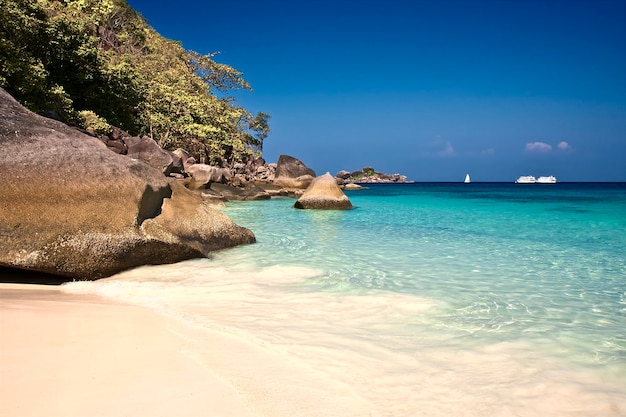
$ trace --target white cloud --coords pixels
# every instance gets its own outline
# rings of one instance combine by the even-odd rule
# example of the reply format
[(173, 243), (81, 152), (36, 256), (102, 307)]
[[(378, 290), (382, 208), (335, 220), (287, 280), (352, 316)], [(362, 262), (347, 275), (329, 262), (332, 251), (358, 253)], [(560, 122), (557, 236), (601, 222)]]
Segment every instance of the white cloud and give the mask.
[(561, 141), (557, 146), (558, 149), (564, 151), (570, 151), (574, 149), (569, 145), (569, 143), (565, 141)]
[(436, 155), (442, 157), (449, 157), (457, 155), (453, 147), (450, 142), (446, 142), (445, 145), (444, 149), (437, 152)]
[(494, 148), (491, 148), (483, 150), (480, 153), (481, 156), (491, 156), (495, 155), (495, 150)]
[(546, 143), (542, 142), (534, 142), (530, 143), (526, 143), (525, 150), (529, 152), (549, 152), (552, 150), (552, 146)]
[(433, 141), (426, 145), (426, 149), (420, 154), (427, 157), (438, 157), (443, 158), (456, 156), (456, 152), (450, 141), (443, 141), (438, 135)]

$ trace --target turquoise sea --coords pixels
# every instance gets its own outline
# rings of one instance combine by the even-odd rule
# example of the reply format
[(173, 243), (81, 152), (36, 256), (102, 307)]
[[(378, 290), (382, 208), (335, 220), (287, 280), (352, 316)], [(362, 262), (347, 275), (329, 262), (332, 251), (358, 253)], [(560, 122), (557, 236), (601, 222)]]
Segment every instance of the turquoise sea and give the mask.
[[(144, 305), (208, 331), (236, 337), (279, 368), (274, 377), (261, 375), (253, 367), (237, 370), (235, 363), (215, 371), (234, 385), (259, 416), (358, 415), (387, 416), (626, 416), (626, 183), (571, 183), (522, 185), (505, 183), (419, 183), (370, 185), (365, 190), (345, 192), (356, 208), (348, 211), (312, 211), (292, 209), (293, 198), (275, 198), (269, 201), (231, 202), (223, 209), (235, 222), (254, 230), (258, 243), (217, 252), (211, 259), (195, 260), (173, 265), (138, 268), (95, 283), (67, 283), (68, 290), (95, 292), (124, 301)], [(284, 405), (299, 400), (298, 411)]]

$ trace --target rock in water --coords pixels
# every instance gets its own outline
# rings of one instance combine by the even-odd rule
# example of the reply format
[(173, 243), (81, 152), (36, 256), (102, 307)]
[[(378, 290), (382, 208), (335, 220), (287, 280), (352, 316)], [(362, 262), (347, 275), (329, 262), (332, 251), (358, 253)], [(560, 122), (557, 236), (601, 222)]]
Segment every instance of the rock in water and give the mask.
[(304, 209), (323, 209), (344, 210), (352, 208), (352, 204), (348, 198), (337, 184), (336, 180), (327, 171), (327, 173), (314, 179), (311, 184), (306, 190), (302, 196), (298, 199), (294, 205), (295, 208)]
[(145, 220), (141, 227), (148, 237), (178, 245), (188, 246), (205, 255), (212, 251), (234, 246), (244, 243), (253, 243), (255, 239), (251, 231), (235, 224), (226, 215), (204, 203), (201, 196), (191, 192), (175, 179), (169, 179), (172, 191), (172, 197), (164, 200), (161, 212), (158, 216)]
[(161, 171), (136, 160), (112, 152), (100, 141), (56, 121), (39, 116), (22, 107), (5, 91), (0, 89), (0, 242), (0, 266), (50, 273), (78, 279), (97, 279), (140, 265), (170, 263), (207, 255), (208, 251), (255, 241), (252, 232), (236, 225), (223, 214), (204, 206), (201, 199), (186, 198), (187, 189), (173, 189)]

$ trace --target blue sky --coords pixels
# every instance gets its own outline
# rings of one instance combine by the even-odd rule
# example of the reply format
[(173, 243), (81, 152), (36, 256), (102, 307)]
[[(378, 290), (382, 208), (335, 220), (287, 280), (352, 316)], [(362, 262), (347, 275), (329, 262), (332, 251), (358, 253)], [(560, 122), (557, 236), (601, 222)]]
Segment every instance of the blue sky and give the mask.
[(143, 15), (162, 36), (182, 42), (184, 47), (200, 53), (221, 52), (214, 58), (243, 72), (254, 92), (235, 94), (242, 106), (254, 113), (262, 111), (270, 114), (271, 133), (264, 143), (265, 161), (276, 162), (280, 154), (293, 155), (320, 174), (371, 166), (382, 172), (403, 174), (416, 181), (461, 181), (468, 171), (474, 181), (512, 181), (519, 175), (554, 175), (562, 181), (626, 181), (626, 0), (322, 0), (262, 1), (248, 0), (192, 1), (128, 0), (129, 4)]

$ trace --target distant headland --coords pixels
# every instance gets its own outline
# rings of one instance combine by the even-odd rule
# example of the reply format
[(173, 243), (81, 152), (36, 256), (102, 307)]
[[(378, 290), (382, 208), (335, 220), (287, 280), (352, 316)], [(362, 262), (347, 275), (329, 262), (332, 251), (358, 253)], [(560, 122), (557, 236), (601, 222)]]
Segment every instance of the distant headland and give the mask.
[(359, 170), (350, 172), (343, 170), (336, 174), (336, 178), (343, 181), (345, 183), (359, 183), (363, 184), (382, 183), (413, 183), (414, 181), (408, 180), (406, 176), (398, 173), (392, 174), (388, 174), (376, 171), (374, 168), (368, 166)]

